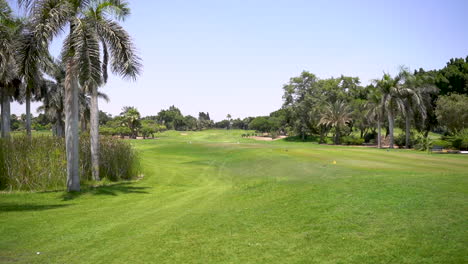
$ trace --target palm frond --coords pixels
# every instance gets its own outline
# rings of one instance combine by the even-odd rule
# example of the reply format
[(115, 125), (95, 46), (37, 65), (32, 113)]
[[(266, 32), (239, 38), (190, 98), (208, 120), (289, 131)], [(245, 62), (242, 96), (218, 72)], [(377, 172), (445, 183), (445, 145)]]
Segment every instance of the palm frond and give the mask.
[(129, 78), (135, 80), (140, 73), (141, 67), (142, 67), (141, 60), (137, 55), (131, 39), (127, 32), (119, 25), (113, 21), (107, 19), (97, 22), (97, 29), (98, 33), (106, 42), (111, 55), (111, 70), (115, 73), (124, 77), (125, 78)]

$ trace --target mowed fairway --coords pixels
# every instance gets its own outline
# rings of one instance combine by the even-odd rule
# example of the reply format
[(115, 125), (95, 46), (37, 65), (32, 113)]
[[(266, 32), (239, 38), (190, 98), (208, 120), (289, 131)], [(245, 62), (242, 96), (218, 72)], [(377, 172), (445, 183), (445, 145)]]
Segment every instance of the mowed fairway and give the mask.
[(428, 154), (414, 151), (396, 150), (391, 151), (360, 147), (339, 147), (283, 141), (263, 142), (240, 138), (241, 131), (212, 130), (201, 132), (187, 132), (186, 136), (178, 132), (166, 132), (160, 139), (134, 141), (135, 146), (140, 150), (145, 174), (143, 180), (88, 190), (81, 195), (65, 195), (61, 192), (0, 194), (0, 263), (468, 263), (468, 156)]

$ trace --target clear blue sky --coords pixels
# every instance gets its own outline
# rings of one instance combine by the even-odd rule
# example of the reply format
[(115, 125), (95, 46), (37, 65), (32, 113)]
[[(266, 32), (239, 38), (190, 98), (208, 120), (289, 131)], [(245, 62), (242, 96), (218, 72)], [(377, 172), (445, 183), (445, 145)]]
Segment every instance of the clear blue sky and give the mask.
[[(135, 82), (126, 82), (114, 76), (102, 90), (110, 96), (111, 103), (100, 102), (100, 109), (114, 115), (119, 113), (123, 106), (136, 106), (143, 115), (156, 115), (160, 109), (175, 105), (185, 114), (197, 116), (200, 111), (209, 112), (211, 117), (217, 120), (223, 119), (229, 112), (234, 118), (250, 116), (265, 115), (282, 107), (282, 85), (305, 69), (323, 78), (342, 75), (358, 76), (365, 85), (372, 79), (381, 77), (383, 71), (395, 73), (401, 64), (411, 68), (440, 69), (451, 57), (466, 57), (468, 53), (468, 0), (392, 1), (337, 1), (261, 0), (161, 1), (139, 0), (130, 2), (132, 14), (123, 24), (133, 37), (144, 64), (143, 75)], [(13, 104), (13, 113), (24, 113), (24, 105)], [(57, 55), (60, 43), (55, 41), (51, 51)]]

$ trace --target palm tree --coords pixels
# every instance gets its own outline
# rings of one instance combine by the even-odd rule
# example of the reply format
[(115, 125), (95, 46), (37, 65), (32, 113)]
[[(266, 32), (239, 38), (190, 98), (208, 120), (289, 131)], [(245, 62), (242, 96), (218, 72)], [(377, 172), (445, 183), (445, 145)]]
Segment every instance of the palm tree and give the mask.
[(368, 99), (366, 104), (367, 112), (367, 118), (370, 120), (376, 120), (377, 122), (378, 135), (377, 138), (377, 147), (380, 148), (382, 147), (381, 136), (381, 129), (383, 114), (381, 100), (382, 97), (379, 90), (374, 87), (373, 87), (370, 92), (368, 96)]
[(393, 78), (388, 74), (385, 73), (382, 79), (373, 81), (378, 89), (380, 90), (381, 96), (381, 105), (382, 117), (386, 111), (389, 124), (389, 135), (390, 139), (389, 148), (394, 148), (394, 131), (395, 111), (398, 109), (404, 111), (404, 103), (402, 99), (400, 94), (400, 90), (404, 82), (405, 77), (405, 73), (403, 68), (398, 75)]
[(416, 76), (405, 70), (403, 72), (405, 75), (405, 80), (404, 87), (400, 88), (399, 92), (404, 104), (405, 114), (405, 148), (410, 148), (410, 138), (411, 118), (418, 114), (419, 114), (424, 122), (427, 116), (426, 106), (430, 104), (430, 95), (437, 92), (437, 87), (433, 83), (433, 79), (429, 76)]
[(10, 134), (10, 102), (14, 93), (16, 92), (20, 85), (20, 81), (18, 77), (17, 56), (17, 48), (20, 30), (22, 26), (21, 22), (12, 16), (12, 12), (8, 4), (5, 0), (0, 0), (0, 82), (1, 116), (2, 126), (1, 136), (4, 138), (8, 138)]
[(55, 81), (45, 81), (42, 86), (41, 94), (43, 95), (42, 99), (43, 105), (38, 108), (38, 112), (40, 111), (45, 113), (50, 119), (54, 123), (53, 128), (53, 134), (58, 137), (65, 137), (64, 124), (64, 113), (65, 109), (64, 100), (64, 83), (66, 75), (65, 66), (62, 61), (53, 59), (51, 59), (50, 63), (46, 69), (46, 73)]
[[(128, 6), (127, 1), (112, 0), (17, 0), (22, 5), (29, 9), (32, 22), (35, 26), (33, 31), (38, 43), (43, 43), (43, 49), (47, 49), (48, 45), (65, 26), (69, 26), (69, 32), (63, 43), (62, 58), (66, 66), (66, 75), (64, 84), (65, 106), (65, 131), (67, 155), (67, 191), (80, 191), (78, 135), (79, 127), (79, 87), (97, 87), (103, 83), (103, 77), (100, 44), (105, 43), (104, 62), (107, 50), (111, 58), (111, 70), (120, 75), (134, 79), (139, 74), (140, 60), (136, 55), (128, 33), (118, 24), (105, 15), (115, 14), (118, 18), (122, 13), (122, 9), (115, 6)], [(101, 15), (93, 17), (91, 10), (100, 10)]]
[(126, 126), (130, 129), (131, 133), (131, 138), (136, 138), (136, 137), (138, 133), (138, 129), (140, 125), (140, 114), (138, 110), (134, 107), (131, 107), (127, 106), (122, 109), (122, 113), (120, 114), (122, 118), (122, 125)]
[(340, 132), (341, 128), (345, 126), (349, 122), (351, 121), (351, 111), (349, 107), (345, 102), (341, 101), (337, 101), (333, 103), (327, 103), (325, 107), (320, 119), (319, 124), (330, 126), (335, 128), (335, 132), (334, 141), (335, 144), (340, 144)]
[(31, 100), (33, 99), (37, 100), (41, 99), (41, 87), (43, 84), (43, 70), (47, 68), (49, 63), (50, 57), (47, 50), (41, 49), (41, 44), (37, 42), (37, 41), (32, 30), (32, 25), (26, 23), (21, 33), (18, 49), (18, 73), (23, 83), (22, 96), (26, 104), (26, 130), (28, 137), (31, 137)]

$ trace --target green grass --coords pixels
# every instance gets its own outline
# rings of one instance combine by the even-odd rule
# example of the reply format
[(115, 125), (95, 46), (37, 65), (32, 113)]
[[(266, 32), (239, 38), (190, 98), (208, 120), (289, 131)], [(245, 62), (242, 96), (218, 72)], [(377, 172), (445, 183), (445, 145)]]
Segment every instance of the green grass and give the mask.
[(406, 150), (380, 150), (362, 147), (339, 147), (284, 141), (264, 142), (241, 138), (242, 131), (211, 130), (202, 132), (169, 132), (161, 134), (158, 140), (132, 141), (141, 152), (144, 180), (85, 190), (82, 194), (67, 195), (61, 192), (0, 194), (0, 262), (25, 263), (466, 263), (468, 254), (468, 157), (461, 155), (438, 155)]

